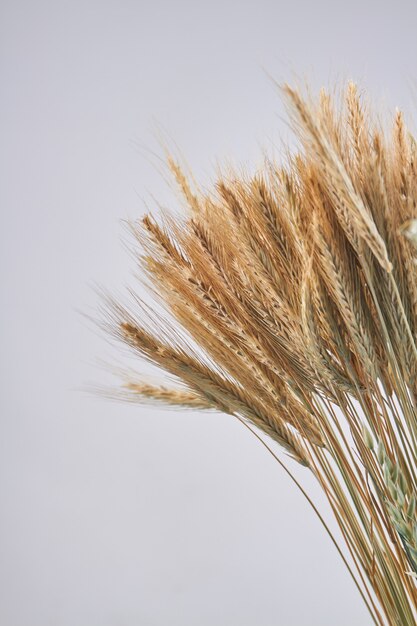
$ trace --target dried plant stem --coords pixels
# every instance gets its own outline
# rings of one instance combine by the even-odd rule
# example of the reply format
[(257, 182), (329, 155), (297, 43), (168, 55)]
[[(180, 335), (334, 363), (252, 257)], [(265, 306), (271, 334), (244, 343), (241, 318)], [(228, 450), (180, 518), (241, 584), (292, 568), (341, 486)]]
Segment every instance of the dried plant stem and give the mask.
[[(295, 477), (282, 460), (275, 454), (271, 448), (250, 425), (241, 418), (237, 416), (237, 418), (258, 440), (268, 451), (289, 477), (310, 505), (332, 542), (339, 554), (359, 592), (375, 624), (379, 624), (383, 623), (380, 616), (377, 608), (374, 603), (365, 581), (359, 570), (359, 574), (363, 588), (362, 589), (355, 575), (334, 536), (326, 522), (314, 503), (300, 483)], [(366, 589), (366, 595), (363, 590)]]

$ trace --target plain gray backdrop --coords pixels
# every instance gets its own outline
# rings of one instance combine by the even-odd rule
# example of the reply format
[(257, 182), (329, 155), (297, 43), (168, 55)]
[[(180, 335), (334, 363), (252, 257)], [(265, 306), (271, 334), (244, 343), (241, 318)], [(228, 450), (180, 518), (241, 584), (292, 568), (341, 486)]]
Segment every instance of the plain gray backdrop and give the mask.
[(178, 198), (164, 181), (159, 136), (176, 142), (202, 185), (210, 184), (219, 163), (232, 161), (251, 170), (261, 163), (263, 147), (280, 155), (281, 139), (291, 140), (284, 109), (272, 80), (308, 79), (314, 89), (352, 78), (368, 90), (377, 107), (390, 112), (398, 105), (413, 116), (413, 82), (416, 76), (417, 2), (348, 2), (300, 0), (219, 1), (35, 1), (3, 0), (0, 11), (1, 237), (1, 324), (0, 625), (7, 626), (362, 626), (371, 622), (334, 548), (304, 500), (256, 439), (229, 416), (145, 408), (109, 402), (81, 391), (87, 383), (108, 384), (109, 378), (96, 361), (124, 362), (123, 353), (115, 350), (77, 310), (94, 316), (99, 302), (92, 286), (94, 281), (122, 294), (127, 284), (134, 285), (134, 263), (122, 244), (127, 238), (120, 220), (139, 216), (157, 204), (177, 206)]

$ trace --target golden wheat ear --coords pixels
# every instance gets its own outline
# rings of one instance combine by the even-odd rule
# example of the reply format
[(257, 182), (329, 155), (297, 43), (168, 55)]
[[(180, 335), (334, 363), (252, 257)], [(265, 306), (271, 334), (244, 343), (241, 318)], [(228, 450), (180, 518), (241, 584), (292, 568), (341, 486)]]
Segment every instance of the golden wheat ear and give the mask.
[(158, 386), (140, 382), (127, 381), (122, 385), (129, 393), (129, 397), (133, 400), (144, 401), (148, 400), (153, 401), (159, 404), (167, 405), (179, 408), (191, 408), (196, 410), (209, 409), (214, 408), (209, 402), (194, 392), (170, 388), (160, 385)]

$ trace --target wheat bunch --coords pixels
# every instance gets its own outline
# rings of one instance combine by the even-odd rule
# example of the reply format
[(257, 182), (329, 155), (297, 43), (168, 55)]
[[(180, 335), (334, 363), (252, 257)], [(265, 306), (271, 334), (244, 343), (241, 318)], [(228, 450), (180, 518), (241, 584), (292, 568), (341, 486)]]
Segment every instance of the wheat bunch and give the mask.
[(406, 625), (417, 624), (417, 404), (417, 276), (415, 262), (417, 231), (417, 147), (399, 112), (388, 130), (372, 119), (353, 84), (349, 84), (338, 107), (324, 90), (318, 99), (302, 96), (287, 85), (283, 89), (301, 148), (282, 166), (268, 160), (252, 178), (230, 174), (221, 176), (209, 194), (194, 190), (176, 161), (168, 160), (183, 195), (188, 214), (177, 219), (165, 213), (159, 221), (149, 215), (131, 227), (140, 245), (139, 258), (143, 276), (167, 314), (148, 313), (137, 297), (135, 313), (111, 302), (106, 320), (112, 332), (142, 357), (163, 369), (183, 385), (172, 390), (129, 379), (124, 388), (131, 397), (185, 407), (220, 410), (267, 434), (318, 479), (343, 536), (343, 546), (333, 539), (361, 594), (375, 624)]

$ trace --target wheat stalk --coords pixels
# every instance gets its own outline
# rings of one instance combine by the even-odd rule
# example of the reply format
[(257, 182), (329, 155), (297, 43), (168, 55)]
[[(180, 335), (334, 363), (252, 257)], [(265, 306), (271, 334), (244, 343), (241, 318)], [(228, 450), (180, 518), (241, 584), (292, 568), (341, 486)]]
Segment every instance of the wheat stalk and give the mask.
[[(314, 475), (327, 498), (344, 540), (340, 546), (332, 537), (359, 590), (375, 624), (408, 625), (417, 624), (417, 404), (417, 277), (415, 260), (417, 243), (417, 206), (416, 143), (397, 112), (390, 130), (373, 121), (352, 83), (346, 89), (343, 106), (336, 107), (327, 92), (314, 100), (285, 85), (283, 92), (302, 148), (282, 165), (266, 161), (264, 168), (251, 178), (228, 173), (220, 178), (209, 193), (193, 190), (179, 164), (169, 157), (169, 165), (188, 207), (185, 219), (175, 219), (166, 213), (160, 223), (149, 215), (131, 228), (141, 248), (140, 264), (158, 302), (168, 315), (145, 315), (143, 304), (135, 315), (114, 302), (107, 303), (108, 327), (122, 342), (181, 382), (182, 388), (167, 388), (132, 379), (124, 383), (130, 399), (168, 403), (173, 406), (220, 410), (269, 435), (294, 459)], [(330, 534), (329, 528), (306, 492), (294, 478)]]

